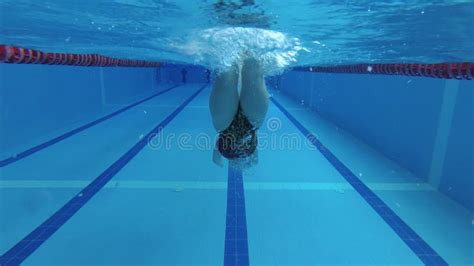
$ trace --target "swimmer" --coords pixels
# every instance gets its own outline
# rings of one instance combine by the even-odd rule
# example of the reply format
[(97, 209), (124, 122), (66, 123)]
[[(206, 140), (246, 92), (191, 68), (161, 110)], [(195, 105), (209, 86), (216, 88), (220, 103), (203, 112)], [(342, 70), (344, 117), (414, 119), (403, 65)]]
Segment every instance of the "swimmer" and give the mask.
[[(270, 28), (272, 22), (269, 17), (265, 15), (265, 11), (260, 6), (256, 4), (254, 0), (240, 0), (240, 3), (232, 1), (219, 0), (218, 2), (214, 4), (214, 10), (216, 13), (216, 18), (220, 20), (224, 23), (228, 25), (239, 26), (248, 26), (264, 28)], [(244, 8), (248, 8), (244, 12), (242, 11)]]
[[(220, 166), (223, 166), (223, 156), (231, 161), (253, 157), (256, 157), (257, 151), (257, 131), (264, 121), (268, 109), (269, 101), (262, 68), (259, 62), (255, 58), (249, 57), (243, 60), (241, 71), (235, 63), (228, 71), (217, 74), (214, 80), (213, 87), (210, 97), (210, 110), (214, 127), (219, 134), (213, 156), (213, 162)], [(241, 80), (241, 86), (240, 95), (238, 90), (239, 76)]]

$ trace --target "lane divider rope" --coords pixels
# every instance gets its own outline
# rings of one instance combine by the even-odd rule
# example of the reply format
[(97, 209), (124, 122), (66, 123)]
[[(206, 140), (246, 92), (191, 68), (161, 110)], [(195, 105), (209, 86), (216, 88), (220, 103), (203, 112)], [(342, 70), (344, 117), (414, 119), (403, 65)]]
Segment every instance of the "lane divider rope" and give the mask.
[(150, 137), (159, 133), (202, 91), (208, 86), (205, 84), (186, 100), (175, 110), (123, 155), (96, 178), (86, 187), (78, 193), (60, 209), (0, 257), (0, 265), (3, 266), (19, 265), (34, 252), (62, 226), (99, 191), (124, 167), (146, 146)]
[(134, 107), (152, 99), (177, 87), (182, 85), (174, 85), (174, 86), (154, 94), (141, 100), (131, 104), (112, 113), (96, 120), (74, 129), (52, 139), (21, 152), (4, 159), (0, 160), (0, 168), (1, 168), (16, 162), (44, 149), (57, 143), (68, 138), (85, 130), (89, 128), (105, 121), (130, 109)]
[[(305, 66), (292, 68), (298, 71), (334, 73), (371, 74), (396, 75), (413, 76), (447, 79), (474, 80), (474, 63), (470, 62), (453, 62), (451, 63), (425, 64), (416, 63), (410, 64), (363, 64), (328, 66)], [(0, 44), (0, 63), (19, 64), (36, 64), (59, 65), (92, 66), (114, 66), (137, 67), (159, 67), (163, 63), (143, 60), (121, 59), (94, 54), (83, 54), (51, 53), (45, 52), (13, 46)]]
[(429, 64), (359, 64), (351, 65), (329, 66), (312, 66), (296, 67), (292, 70), (299, 71), (312, 72), (335, 73), (367, 74), (399, 75), (410, 76), (429, 77), (434, 78), (447, 79), (474, 80), (474, 63), (470, 62), (462, 62), (460, 63), (451, 63)]
[(0, 63), (17, 64), (35, 64), (58, 65), (90, 66), (113, 67), (158, 67), (162, 65), (162, 63), (142, 60), (124, 59), (120, 59), (96, 54), (80, 54), (58, 53), (53, 53), (30, 49), (0, 44)]
[(317, 137), (308, 130), (279, 103), (272, 96), (270, 99), (277, 107), (300, 131), (319, 151), (340, 174), (358, 193), (401, 239), (418, 257), (425, 265), (435, 266), (434, 265), (446, 266), (449, 264), (403, 220), (379, 197), (363, 182), (341, 161), (323, 144), (319, 141)]

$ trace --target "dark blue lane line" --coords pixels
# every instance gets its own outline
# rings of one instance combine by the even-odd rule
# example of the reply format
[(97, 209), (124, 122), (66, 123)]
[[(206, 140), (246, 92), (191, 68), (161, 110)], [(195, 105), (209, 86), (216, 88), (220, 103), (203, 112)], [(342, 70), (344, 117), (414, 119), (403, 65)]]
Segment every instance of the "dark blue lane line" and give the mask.
[(245, 201), (243, 185), (243, 178), (242, 171), (229, 167), (228, 170), (227, 201), (226, 218), (225, 244), (224, 261), (224, 266), (245, 266), (249, 265), (248, 245), (247, 234), (246, 220)]
[(0, 258), (0, 266), (11, 265), (19, 265), (48, 239), (54, 233), (63, 225), (82, 207), (102, 188), (128, 163), (147, 145), (149, 138), (157, 134), (183, 110), (207, 85), (206, 83), (184, 102), (174, 111), (122, 156), (96, 178), (86, 187), (75, 196), (60, 209), (44, 222), (4, 254)]
[(52, 139), (33, 147), (26, 150), (8, 158), (0, 160), (0, 168), (8, 165), (18, 161), (46, 148), (89, 128), (107, 120), (132, 108), (136, 106), (152, 99), (177, 87), (182, 85), (174, 85), (174, 86), (154, 94), (141, 100), (129, 105), (103, 117), (72, 130)]
[(407, 224), (371, 190), (346, 166), (326, 147), (298, 121), (280, 104), (272, 97), (271, 100), (301, 132), (321, 153), (345, 179), (363, 198), (377, 213), (395, 232), (419, 258), (425, 265), (448, 265), (448, 263)]

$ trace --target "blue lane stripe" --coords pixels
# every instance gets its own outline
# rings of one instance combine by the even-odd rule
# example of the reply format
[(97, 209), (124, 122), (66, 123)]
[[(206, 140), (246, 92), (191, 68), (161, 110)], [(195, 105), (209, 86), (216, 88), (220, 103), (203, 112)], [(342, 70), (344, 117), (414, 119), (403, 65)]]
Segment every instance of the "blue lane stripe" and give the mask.
[(44, 149), (61, 141), (89, 128), (107, 120), (136, 106), (152, 99), (181, 85), (174, 85), (174, 86), (159, 92), (118, 110), (110, 114), (91, 122), (72, 130), (50, 140), (28, 149), (14, 156), (1, 160), (0, 161), (0, 168), (16, 162), (29, 156)]
[(227, 204), (226, 217), (225, 245), (224, 260), (224, 266), (245, 266), (249, 265), (248, 245), (247, 234), (246, 220), (245, 201), (243, 185), (243, 178), (241, 170), (237, 170), (230, 167), (229, 166), (228, 171)]
[(64, 224), (82, 207), (102, 188), (129, 162), (146, 146), (150, 137), (157, 134), (185, 108), (207, 85), (206, 83), (189, 98), (137, 143), (128, 151), (123, 155), (86, 187), (49, 218), (4, 254), (0, 258), (0, 265), (19, 265), (50, 237), (54, 233)]
[(425, 265), (449, 265), (446, 261), (407, 224), (371, 190), (346, 166), (326, 147), (298, 121), (280, 104), (272, 97), (271, 100), (288, 119), (292, 122), (335, 168), (345, 179), (364, 199), (377, 213), (395, 232), (405, 243), (419, 258)]

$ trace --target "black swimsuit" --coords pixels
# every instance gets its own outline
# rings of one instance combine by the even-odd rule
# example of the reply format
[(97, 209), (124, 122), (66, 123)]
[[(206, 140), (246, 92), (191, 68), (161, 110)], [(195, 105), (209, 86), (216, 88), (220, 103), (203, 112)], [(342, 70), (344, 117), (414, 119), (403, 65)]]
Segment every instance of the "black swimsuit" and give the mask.
[(222, 131), (219, 135), (217, 143), (218, 148), (221, 154), (225, 157), (229, 159), (240, 158), (244, 158), (249, 156), (253, 154), (256, 148), (257, 144), (257, 139), (256, 130), (247, 118), (242, 112), (240, 105), (234, 118), (229, 127)]

